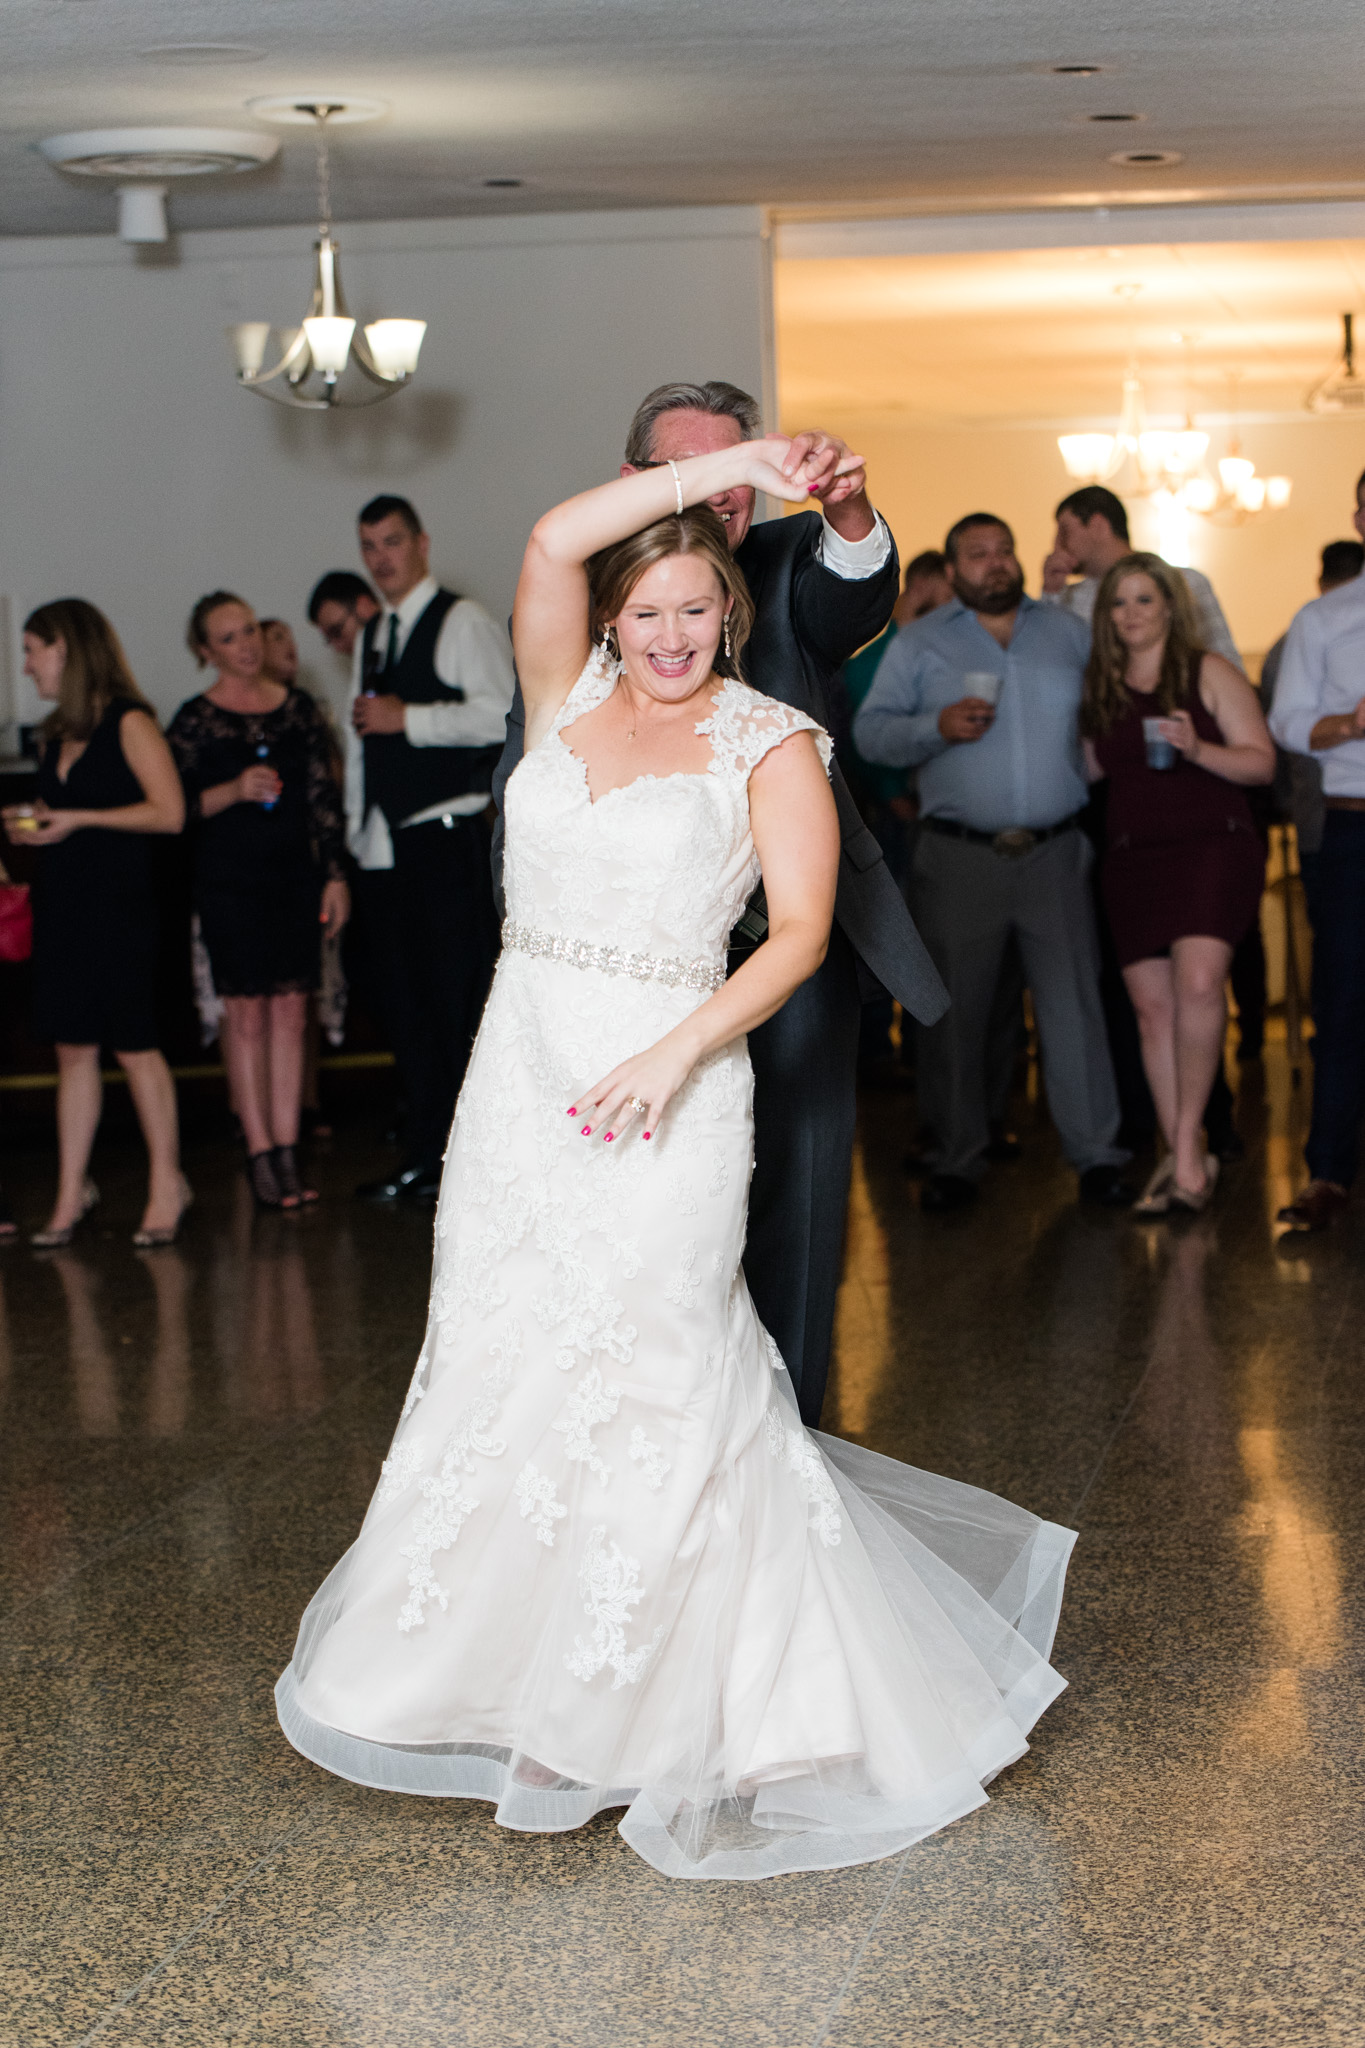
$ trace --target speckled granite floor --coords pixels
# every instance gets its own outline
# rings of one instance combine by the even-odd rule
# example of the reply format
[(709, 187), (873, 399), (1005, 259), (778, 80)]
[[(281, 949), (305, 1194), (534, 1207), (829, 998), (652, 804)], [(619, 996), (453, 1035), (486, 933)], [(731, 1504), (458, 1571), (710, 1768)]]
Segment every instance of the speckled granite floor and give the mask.
[[(319, 1162), (327, 1201), (304, 1220), (253, 1219), (229, 1149), (201, 1143), (188, 1160), (200, 1197), (181, 1250), (133, 1254), (137, 1154), (115, 1144), (96, 1163), (106, 1194), (99, 1227), (67, 1254), (0, 1257), (0, 2042), (17, 2047), (268, 2044), (275, 2048), (901, 2048), (1358, 2047), (1365, 2038), (1362, 1596), (1349, 1562), (1365, 1524), (1362, 1221), (1276, 1249), (1270, 1218), (1295, 1179), (1303, 1105), (1276, 1050), (1242, 1077), (1241, 1119), (1251, 1146), (1205, 1218), (1166, 1228), (1078, 1210), (1048, 1131), (1022, 1106), (1025, 1161), (996, 1170), (976, 1212), (935, 1221), (916, 1213), (900, 1171), (912, 1109), (887, 1095), (867, 1101), (827, 1426), (903, 1458), (992, 1487), (1082, 1530), (1055, 1659), (1074, 1683), (984, 1810), (890, 1864), (747, 1886), (669, 1884), (636, 1860), (605, 1817), (579, 1836), (503, 1834), (482, 1807), (398, 1800), (326, 1779), (284, 1745), (270, 1696), (302, 1605), (351, 1535), (368, 1497), (420, 1336), (428, 1266), (428, 1219), (358, 1209), (347, 1190), (383, 1156), (359, 1126)], [(39, 1220), (49, 1169), (32, 1153), (17, 1155), (13, 1183), (27, 1220)]]

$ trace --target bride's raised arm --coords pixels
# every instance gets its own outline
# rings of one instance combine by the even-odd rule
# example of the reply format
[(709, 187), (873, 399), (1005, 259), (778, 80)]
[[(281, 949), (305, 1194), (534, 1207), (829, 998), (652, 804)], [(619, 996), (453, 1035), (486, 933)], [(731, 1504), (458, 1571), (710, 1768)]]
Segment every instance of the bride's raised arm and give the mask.
[(588, 560), (599, 551), (680, 509), (693, 505), (738, 486), (748, 486), (797, 503), (809, 496), (804, 461), (787, 477), (780, 466), (793, 445), (787, 437), (774, 435), (710, 453), (663, 464), (620, 477), (559, 504), (536, 522), (525, 552), (514, 605), (513, 643), (527, 714), (528, 742), (534, 725), (558, 709), (582, 669), (590, 650)]

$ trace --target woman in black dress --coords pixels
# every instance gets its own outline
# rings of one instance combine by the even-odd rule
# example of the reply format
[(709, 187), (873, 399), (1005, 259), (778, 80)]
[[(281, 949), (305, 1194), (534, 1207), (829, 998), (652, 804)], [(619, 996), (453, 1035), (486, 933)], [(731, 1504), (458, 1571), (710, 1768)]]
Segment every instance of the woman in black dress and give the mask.
[(199, 662), (217, 670), (210, 688), (182, 705), (167, 731), (195, 825), (195, 900), (216, 989), (225, 1004), (223, 1042), (234, 1104), (243, 1127), (253, 1192), (262, 1206), (294, 1208), (317, 1197), (301, 1180), (296, 1155), (308, 999), (318, 984), (322, 932), (339, 930), (349, 915), (340, 794), (330, 768), (330, 743), (323, 717), (309, 695), (264, 676), (262, 632), (253, 611), (236, 596), (219, 590), (200, 600), (191, 617), (187, 639)]
[(33, 985), (36, 1035), (56, 1042), (60, 1186), (49, 1224), (31, 1240), (41, 1248), (65, 1244), (99, 1195), (86, 1170), (101, 1111), (100, 1047), (110, 1048), (124, 1071), (150, 1156), (149, 1195), (135, 1243), (146, 1246), (172, 1243), (191, 1195), (180, 1170), (176, 1089), (158, 1042), (155, 1009), (158, 919), (147, 836), (182, 830), (185, 804), (171, 754), (109, 623), (93, 605), (72, 597), (41, 606), (24, 623), (24, 669), (41, 697), (57, 706), (44, 726), (36, 803), (4, 810), (9, 839), (41, 849), (33, 895)]
[(1203, 1148), (1203, 1119), (1226, 1033), (1225, 984), (1235, 948), (1257, 917), (1264, 880), (1264, 854), (1243, 789), (1273, 779), (1275, 754), (1254, 690), (1230, 661), (1199, 647), (1186, 586), (1178, 571), (1153, 554), (1127, 555), (1108, 571), (1098, 591), (1080, 720), (1090, 774), (1108, 778), (1107, 847), (1100, 883), (1124, 979), (1138, 1017), (1144, 1066), (1168, 1151), (1134, 1209), (1139, 1216), (1205, 1207), (1217, 1177), (1218, 1161)]

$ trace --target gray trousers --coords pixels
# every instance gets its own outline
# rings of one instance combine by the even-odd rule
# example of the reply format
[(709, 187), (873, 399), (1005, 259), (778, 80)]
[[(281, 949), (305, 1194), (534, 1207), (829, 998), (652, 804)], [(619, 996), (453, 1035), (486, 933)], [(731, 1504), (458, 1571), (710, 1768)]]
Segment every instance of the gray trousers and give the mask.
[(924, 831), (919, 838), (911, 874), (910, 899), (915, 921), (950, 992), (950, 1009), (937, 1024), (920, 1030), (918, 1043), (925, 1100), (931, 1105), (941, 1143), (935, 1170), (969, 1180), (981, 1176), (989, 1135), (987, 1052), (993, 1008), (1009, 937), (1015, 937), (1033, 1002), (1048, 1106), (1066, 1157), (1077, 1170), (1124, 1163), (1129, 1156), (1115, 1145), (1120, 1113), (1099, 996), (1099, 955), (1089, 877), (1094, 852), (1081, 830), (1066, 831), (1017, 859), (997, 854), (988, 846)]

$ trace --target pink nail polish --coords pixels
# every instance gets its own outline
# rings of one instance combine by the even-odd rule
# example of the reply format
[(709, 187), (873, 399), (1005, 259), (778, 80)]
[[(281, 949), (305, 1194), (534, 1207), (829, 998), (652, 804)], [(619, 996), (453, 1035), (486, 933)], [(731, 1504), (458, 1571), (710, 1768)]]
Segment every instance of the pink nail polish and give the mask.
[(604, 1143), (609, 1143), (613, 1141), (614, 1134), (609, 1131), (604, 1134)]
[(591, 1126), (586, 1124), (582, 1127), (581, 1134), (584, 1135), (591, 1135)]
[(648, 1142), (652, 1135), (649, 1131), (645, 1131), (643, 1134), (644, 1141)]
[(571, 1106), (567, 1112), (571, 1117), (577, 1114), (576, 1106)]

